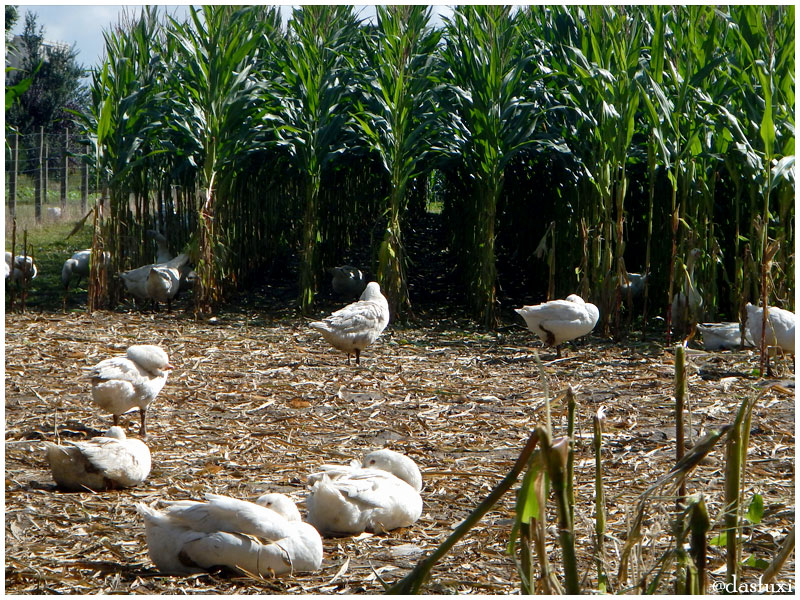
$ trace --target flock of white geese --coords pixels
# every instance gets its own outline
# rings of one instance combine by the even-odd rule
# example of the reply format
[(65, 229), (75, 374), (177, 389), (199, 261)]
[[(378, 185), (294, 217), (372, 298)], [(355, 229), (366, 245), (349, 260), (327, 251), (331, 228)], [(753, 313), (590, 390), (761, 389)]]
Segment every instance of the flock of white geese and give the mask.
[[(208, 493), (202, 501), (161, 501), (151, 505), (137, 504), (136, 509), (144, 522), (149, 556), (161, 573), (190, 574), (221, 566), (267, 576), (320, 570), (323, 553), (322, 537), (356, 535), (366, 531), (380, 533), (412, 525), (422, 516), (422, 474), (412, 458), (386, 448), (368, 453), (362, 460), (345, 465), (323, 465), (307, 478), (306, 522), (292, 499), (282, 494), (268, 492), (253, 502)], [(146, 411), (164, 386), (172, 366), (164, 349), (153, 345), (134, 345), (122, 356), (111, 357), (85, 369), (91, 381), (92, 402), (113, 417), (114, 424), (104, 436), (65, 445), (46, 443), (46, 454), (55, 482), (62, 488), (79, 491), (134, 486), (143, 483), (151, 472), (151, 453), (143, 441), (128, 437), (119, 425), (119, 416), (133, 410), (140, 411), (140, 437), (146, 438)], [(376, 281), (366, 285), (359, 300), (310, 325), (332, 346), (359, 362), (361, 352), (379, 337), (389, 322), (389, 306)], [(532, 332), (560, 353), (561, 344), (590, 333), (598, 321), (598, 308), (574, 294), (564, 299), (516, 309)], [(770, 307), (768, 343), (794, 353), (794, 313)], [(752, 340), (761, 338), (761, 309), (748, 305), (748, 331)], [(720, 339), (727, 339), (733, 330), (726, 326)]]

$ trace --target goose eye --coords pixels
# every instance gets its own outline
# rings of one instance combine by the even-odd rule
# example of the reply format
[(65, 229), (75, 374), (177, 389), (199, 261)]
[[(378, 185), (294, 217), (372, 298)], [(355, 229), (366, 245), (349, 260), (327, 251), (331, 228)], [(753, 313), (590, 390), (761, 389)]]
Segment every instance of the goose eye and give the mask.
[(371, 459), (369, 463), (371, 465), (375, 464), (376, 460), (375, 462), (375, 459)]

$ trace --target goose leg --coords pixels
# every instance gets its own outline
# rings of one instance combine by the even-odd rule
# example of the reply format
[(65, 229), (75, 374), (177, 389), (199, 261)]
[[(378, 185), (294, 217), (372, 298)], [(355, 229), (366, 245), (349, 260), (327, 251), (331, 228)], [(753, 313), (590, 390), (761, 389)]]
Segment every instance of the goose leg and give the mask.
[(360, 365), (360, 351), (359, 349), (355, 349), (356, 360), (356, 364), (359, 365)]
[(119, 415), (114, 414), (113, 417), (113, 422), (115, 426), (118, 426), (119, 424)]
[(146, 437), (146, 409), (144, 408), (140, 408), (140, 416), (141, 422), (140, 433), (143, 438)]

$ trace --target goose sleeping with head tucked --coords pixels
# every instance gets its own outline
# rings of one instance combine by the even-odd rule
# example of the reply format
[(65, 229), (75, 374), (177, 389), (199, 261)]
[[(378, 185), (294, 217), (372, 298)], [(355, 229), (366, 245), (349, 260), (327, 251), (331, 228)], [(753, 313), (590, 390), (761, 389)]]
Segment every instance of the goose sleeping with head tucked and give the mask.
[(56, 483), (63, 488), (75, 491), (81, 491), (89, 489), (98, 491), (111, 488), (136, 486), (143, 482), (151, 471), (151, 455), (149, 449), (142, 441), (126, 437), (124, 430), (113, 425), (104, 436), (96, 437), (86, 441), (70, 442), (65, 446), (45, 442), (46, 456)]
[(379, 284), (371, 281), (366, 287), (359, 300), (333, 313), (328, 317), (320, 321), (310, 323), (310, 327), (320, 331), (325, 340), (335, 348), (347, 354), (348, 365), (352, 353), (356, 358), (356, 364), (360, 364), (360, 354), (362, 350), (376, 340), (389, 323), (389, 309), (387, 300), (381, 293)]
[(315, 571), (321, 567), (323, 549), (320, 535), (314, 527), (301, 521), (299, 512), (291, 499), (284, 495), (272, 493), (261, 496), (254, 503), (219, 495), (207, 494), (205, 502), (187, 501), (166, 502), (164, 511), (142, 504), (136, 504), (137, 511), (144, 518), (149, 555), (160, 571), (167, 573), (184, 574), (200, 573), (215, 567), (226, 567), (261, 576), (280, 575), (288, 573)]
[(164, 386), (167, 378), (167, 371), (173, 368), (164, 350), (155, 345), (135, 345), (128, 348), (125, 356), (118, 356), (104, 360), (92, 367), (83, 367), (88, 371), (87, 376), (92, 380), (92, 401), (113, 416), (114, 425), (119, 425), (119, 416), (134, 408), (139, 408), (141, 423), (140, 435), (146, 436), (146, 410)]
[(422, 512), (422, 499), (419, 493), (422, 487), (421, 473), (413, 460), (406, 456), (388, 449), (382, 449), (367, 454), (359, 465), (355, 460), (349, 465), (324, 465), (320, 471), (311, 475), (308, 480), (311, 490), (306, 500), (309, 521), (325, 536), (355, 535), (366, 531), (378, 533), (409, 526), (418, 520)]
[(556, 346), (557, 356), (561, 358), (561, 344), (589, 333), (593, 330), (599, 317), (599, 309), (593, 304), (585, 302), (579, 295), (571, 294), (564, 300), (554, 300), (533, 306), (525, 306), (514, 310), (523, 317), (529, 330), (538, 335), (547, 346)]
[(753, 346), (753, 341), (748, 330), (745, 328), (744, 341), (742, 339), (739, 322), (721, 322), (717, 323), (699, 323), (696, 328), (702, 335), (704, 350), (736, 349), (745, 346)]

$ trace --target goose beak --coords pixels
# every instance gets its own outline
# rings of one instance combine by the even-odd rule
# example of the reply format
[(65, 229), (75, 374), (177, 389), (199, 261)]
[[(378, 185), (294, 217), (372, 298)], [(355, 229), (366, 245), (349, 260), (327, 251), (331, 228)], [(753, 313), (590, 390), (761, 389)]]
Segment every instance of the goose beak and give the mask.
[(165, 370), (171, 370), (175, 367), (169, 363), (168, 363), (162, 368)]

